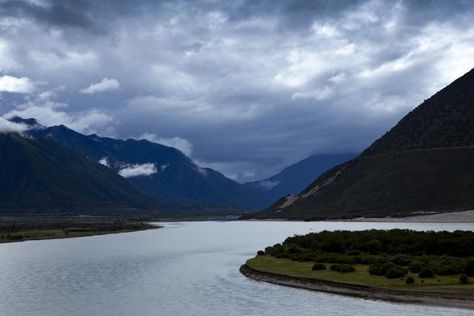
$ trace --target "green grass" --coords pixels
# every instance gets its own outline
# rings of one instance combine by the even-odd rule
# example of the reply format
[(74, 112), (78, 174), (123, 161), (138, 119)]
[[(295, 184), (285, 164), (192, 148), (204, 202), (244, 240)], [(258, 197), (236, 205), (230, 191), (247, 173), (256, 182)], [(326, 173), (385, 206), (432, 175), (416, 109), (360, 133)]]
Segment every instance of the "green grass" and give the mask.
[[(431, 278), (420, 279), (417, 274), (409, 273), (402, 279), (388, 279), (383, 276), (370, 275), (368, 272), (368, 265), (354, 265), (356, 272), (344, 273), (334, 272), (329, 270), (330, 264), (326, 264), (328, 270), (312, 271), (313, 262), (300, 262), (287, 259), (280, 259), (269, 256), (258, 256), (247, 261), (247, 265), (256, 270), (264, 272), (268, 272), (296, 277), (310, 278), (344, 283), (366, 285), (384, 288), (400, 290), (460, 293), (474, 293), (474, 286), (472, 279), (470, 284), (465, 285), (459, 284), (459, 275), (445, 276), (438, 276)], [(407, 285), (404, 280), (409, 276), (415, 277), (415, 284)]]

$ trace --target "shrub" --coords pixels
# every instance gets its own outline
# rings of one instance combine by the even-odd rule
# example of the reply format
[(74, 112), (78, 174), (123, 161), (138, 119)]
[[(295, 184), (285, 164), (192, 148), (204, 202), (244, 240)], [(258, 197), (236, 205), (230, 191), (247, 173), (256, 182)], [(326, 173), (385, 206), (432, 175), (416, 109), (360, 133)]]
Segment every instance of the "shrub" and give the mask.
[(406, 282), (406, 284), (412, 284), (416, 281), (415, 280), (412, 276), (408, 276), (410, 277), (407, 277)]
[(346, 264), (334, 264), (330, 266), (330, 270), (332, 271), (344, 273), (353, 272), (355, 271), (355, 269), (352, 265)]
[(373, 254), (376, 254), (380, 252), (382, 248), (382, 244), (379, 240), (375, 239), (369, 240), (366, 244), (367, 251)]
[(392, 263), (392, 262), (388, 262), (386, 263), (382, 265), (381, 264), (380, 272), (381, 274), (379, 275), (386, 275), (388, 272), (390, 270), (394, 268), (395, 268), (395, 264)]
[(429, 278), (434, 277), (435, 273), (431, 268), (427, 267), (424, 267), (419, 273), (419, 277), (422, 278)]
[(370, 265), (368, 270), (369, 274), (374, 275), (382, 275), (381, 272), (381, 265), (377, 263), (375, 263)]
[(328, 252), (341, 253), (345, 252), (344, 251), (345, 245), (343, 240), (341, 239), (333, 238), (335, 239), (329, 239), (325, 241), (325, 242), (321, 244), (321, 249)]
[(407, 271), (406, 269), (400, 266), (395, 266), (387, 272), (386, 276), (388, 279), (392, 279), (404, 277), (406, 275)]
[(298, 254), (302, 252), (302, 249), (297, 245), (291, 244), (291, 246), (290, 244), (286, 250), (289, 254)]
[(324, 264), (320, 263), (316, 263), (312, 266), (312, 270), (314, 271), (321, 270), (326, 270), (326, 266)]
[(358, 250), (356, 249), (352, 249), (346, 253), (349, 255), (354, 256), (358, 256), (362, 253)]
[(261, 250), (260, 249), (257, 253), (258, 256), (265, 256), (265, 252)]
[(467, 284), (469, 283), (469, 279), (467, 275), (465, 274), (461, 274), (459, 278), (460, 283), (463, 284)]
[(340, 254), (324, 254), (317, 256), (313, 259), (318, 262), (331, 263), (352, 264), (356, 264), (357, 263), (355, 259), (351, 256)]
[(362, 254), (354, 257), (356, 263), (367, 265), (369, 265), (380, 261), (380, 257), (375, 255), (364, 255)]
[(425, 264), (419, 261), (412, 261), (412, 262), (409, 267), (409, 270), (413, 273), (419, 273), (425, 266)]
[(467, 276), (472, 277), (474, 276), (474, 259), (471, 259), (467, 261), (464, 269), (464, 272)]
[(450, 263), (445, 263), (441, 265), (438, 266), (437, 273), (439, 275), (455, 275), (460, 273), (463, 272), (463, 266), (461, 263), (457, 262), (448, 262)]
[(399, 254), (390, 258), (390, 261), (397, 265), (402, 266), (409, 266), (412, 262), (412, 258), (409, 256), (401, 254)]

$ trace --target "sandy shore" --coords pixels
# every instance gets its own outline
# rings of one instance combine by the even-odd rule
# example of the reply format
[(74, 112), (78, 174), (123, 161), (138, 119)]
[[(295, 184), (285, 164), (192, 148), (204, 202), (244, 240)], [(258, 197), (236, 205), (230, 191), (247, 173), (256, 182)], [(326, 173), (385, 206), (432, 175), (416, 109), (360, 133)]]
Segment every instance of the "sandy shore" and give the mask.
[(443, 223), (474, 223), (474, 210), (470, 210), (468, 211), (454, 212), (442, 213), (426, 215), (421, 215), (398, 218), (387, 217), (379, 218), (356, 218), (348, 221), (371, 222), (420, 222)]
[(258, 271), (244, 264), (240, 267), (240, 272), (247, 277), (259, 281), (291, 287), (342, 295), (375, 300), (382, 300), (401, 303), (405, 303), (429, 305), (470, 309), (474, 309), (474, 293), (470, 294), (438, 293), (430, 293), (410, 291), (399, 291), (361, 285), (354, 285), (315, 279), (293, 277), (271, 273)]

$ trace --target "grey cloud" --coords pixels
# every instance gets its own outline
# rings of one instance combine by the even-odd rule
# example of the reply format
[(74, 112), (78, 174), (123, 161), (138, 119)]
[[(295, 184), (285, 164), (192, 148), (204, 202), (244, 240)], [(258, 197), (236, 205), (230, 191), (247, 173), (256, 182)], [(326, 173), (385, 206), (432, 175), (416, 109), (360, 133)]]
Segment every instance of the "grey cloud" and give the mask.
[(45, 5), (41, 5), (37, 3), (25, 1), (3, 1), (0, 5), (0, 14), (3, 16), (8, 16), (30, 18), (40, 23), (44, 23), (49, 25), (61, 27), (68, 27), (94, 29), (96, 26), (92, 19), (88, 16), (88, 10), (92, 7), (88, 1), (78, 0), (73, 1), (50, 1), (45, 3)]
[[(474, 3), (467, 1), (395, 1), (371, 0), (349, 1), (206, 1), (45, 1), (43, 6), (24, 2), (22, 7), (0, 5), (0, 25), (11, 25), (0, 36), (0, 74), (29, 78), (40, 85), (26, 100), (5, 94), (0, 105), (0, 112), (35, 115), (82, 130), (128, 138), (155, 134), (162, 140), (175, 140), (174, 145), (184, 144), (199, 162), (246, 181), (267, 176), (288, 164), (313, 153), (358, 151), (382, 134), (403, 115), (426, 98), (472, 67), (474, 62)], [(86, 96), (77, 92), (106, 76), (120, 81), (120, 89)], [(65, 88), (55, 91), (55, 99), (41, 100), (38, 94), (60, 86)], [(53, 6), (62, 6), (65, 11), (60, 18), (53, 18)], [(53, 32), (35, 25), (51, 27), (62, 32)], [(24, 18), (33, 24), (23, 23)]]

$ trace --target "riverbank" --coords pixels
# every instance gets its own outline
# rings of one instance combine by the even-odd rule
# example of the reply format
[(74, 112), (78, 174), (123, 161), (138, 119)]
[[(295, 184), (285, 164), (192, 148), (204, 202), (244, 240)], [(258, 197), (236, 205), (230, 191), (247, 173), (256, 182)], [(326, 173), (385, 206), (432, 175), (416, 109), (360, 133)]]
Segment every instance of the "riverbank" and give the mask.
[(373, 300), (380, 300), (401, 303), (419, 304), (428, 305), (469, 309), (474, 309), (474, 293), (446, 293), (430, 292), (408, 291), (395, 290), (371, 286), (352, 284), (309, 278), (297, 277), (256, 270), (245, 264), (240, 267), (240, 272), (248, 278), (259, 281), (285, 286), (309, 290)]
[[(392, 217), (370, 218), (360, 217), (362, 218), (355, 218), (347, 221), (364, 222), (394, 222), (429, 223), (474, 223), (474, 210), (467, 211), (452, 212), (440, 213), (429, 213), (416, 215), (412, 216), (402, 217)], [(340, 221), (345, 221), (347, 220), (337, 220)]]
[(122, 233), (152, 229), (158, 228), (159, 226), (143, 222), (135, 221), (122, 218), (116, 218), (81, 216), (67, 217), (19, 216), (14, 217), (0, 217), (0, 243), (6, 243), (33, 240), (68, 238), (85, 237), (89, 236)]
[(312, 221), (329, 222), (385, 222), (398, 223), (396, 222), (405, 223), (474, 223), (474, 210), (469, 210), (467, 211), (461, 211), (440, 213), (430, 212), (421, 213), (420, 212), (410, 216), (396, 217), (360, 217), (352, 218), (330, 219), (309, 220), (299, 219), (300, 220), (290, 219), (257, 219), (240, 216), (240, 220), (255, 221), (264, 221), (279, 222), (283, 221), (302, 222)]

